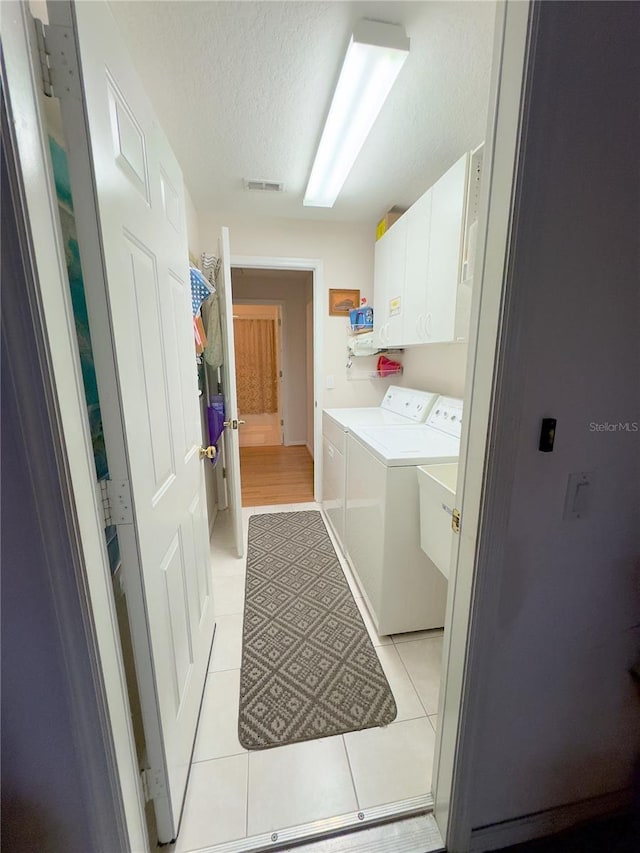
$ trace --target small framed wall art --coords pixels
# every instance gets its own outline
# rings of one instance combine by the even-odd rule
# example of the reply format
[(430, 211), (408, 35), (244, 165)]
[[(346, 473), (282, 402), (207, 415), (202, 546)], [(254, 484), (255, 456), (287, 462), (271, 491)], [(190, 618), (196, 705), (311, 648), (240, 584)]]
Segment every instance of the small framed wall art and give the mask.
[(350, 310), (360, 307), (360, 290), (329, 289), (329, 316), (340, 316), (349, 317)]

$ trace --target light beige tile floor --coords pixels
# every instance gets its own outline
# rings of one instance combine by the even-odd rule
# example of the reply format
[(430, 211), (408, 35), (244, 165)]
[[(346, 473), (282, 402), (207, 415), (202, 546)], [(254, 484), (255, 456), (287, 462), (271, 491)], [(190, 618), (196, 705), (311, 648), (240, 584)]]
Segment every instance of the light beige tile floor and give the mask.
[(239, 755), (198, 763), (192, 765), (184, 811), (175, 853), (185, 853), (223, 842), (246, 837), (248, 754)]
[(348, 733), (344, 737), (359, 804), (361, 809), (426, 794), (430, 790), (435, 738), (435, 732), (425, 716), (415, 719), (395, 722), (387, 726)]
[[(430, 792), (443, 632), (433, 631), (378, 637), (355, 580), (336, 546), (340, 561), (399, 708), (396, 720), (390, 726), (266, 750), (245, 752), (237, 737), (245, 562), (234, 557), (227, 513), (218, 513), (212, 545), (213, 586), (217, 625), (181, 829), (175, 853), (185, 853), (223, 842), (403, 799)], [(319, 509), (317, 504), (243, 508), (245, 547), (250, 516), (257, 513)]]
[(258, 834), (334, 816), (357, 810), (357, 802), (343, 737), (337, 736), (271, 749), (249, 752), (248, 819), (248, 835)]
[(210, 673), (207, 679), (193, 757), (194, 762), (234, 755), (245, 752), (238, 739), (238, 715), (240, 676), (240, 669)]

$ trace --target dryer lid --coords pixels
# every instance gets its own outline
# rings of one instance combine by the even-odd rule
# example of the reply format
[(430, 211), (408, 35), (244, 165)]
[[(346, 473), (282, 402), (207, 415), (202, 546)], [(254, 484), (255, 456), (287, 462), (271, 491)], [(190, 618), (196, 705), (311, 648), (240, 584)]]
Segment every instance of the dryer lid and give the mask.
[(359, 427), (353, 431), (353, 435), (372, 451), (375, 456), (388, 466), (424, 465), (433, 462), (452, 462), (458, 459), (460, 442), (458, 438), (424, 425), (418, 425)]

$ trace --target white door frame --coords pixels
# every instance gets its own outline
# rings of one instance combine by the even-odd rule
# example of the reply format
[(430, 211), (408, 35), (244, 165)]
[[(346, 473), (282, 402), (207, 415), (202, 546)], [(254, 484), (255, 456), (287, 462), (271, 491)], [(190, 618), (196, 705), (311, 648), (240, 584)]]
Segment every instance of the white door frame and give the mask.
[[(23, 202), (33, 275), (33, 297), (39, 306), (34, 316), (32, 338), (40, 352), (43, 386), (51, 391), (45, 415), (50, 418), (50, 437), (60, 447), (59, 470), (64, 471), (68, 502), (64, 508), (72, 533), (60, 526), (60, 508), (44, 496), (38, 510), (44, 534), (54, 542), (59, 533), (66, 534), (75, 558), (75, 574), (51, 571), (52, 594), (68, 676), (75, 698), (72, 708), (79, 746), (86, 758), (88, 796), (101, 785), (95, 778), (95, 752), (103, 749), (111, 760), (111, 788), (121, 799), (123, 822), (131, 851), (147, 850), (149, 844), (113, 590), (96, 483), (95, 468), (63, 245), (58, 218), (58, 205), (38, 87), (40, 81), (32, 78), (30, 34), (35, 32), (27, 3), (5, 2), (2, 9), (3, 82), (8, 86), (5, 95), (11, 102), (16, 168), (23, 185)], [(101, 742), (87, 724), (81, 709), (94, 705), (97, 699), (104, 703)], [(94, 661), (93, 678), (88, 679), (77, 655), (82, 644)], [(83, 636), (71, 630), (77, 619), (71, 608), (80, 608), (85, 627)], [(100, 844), (101, 822), (97, 814), (95, 829)], [(29, 381), (18, 387), (29, 395)], [(44, 326), (45, 334), (38, 333), (38, 321)], [(44, 487), (40, 494), (50, 494)]]
[(312, 272), (313, 327), (314, 425), (314, 501), (321, 501), (322, 475), (322, 400), (321, 393), (323, 326), (321, 307), (324, 303), (321, 297), (324, 285), (323, 264), (322, 259), (235, 255), (231, 255), (231, 268), (244, 267), (249, 268), (306, 271)]
[[(232, 299), (233, 304), (249, 306), (254, 305), (274, 305), (278, 307), (278, 318), (279, 323), (276, 328), (277, 370), (278, 374), (282, 371), (283, 377), (278, 376), (278, 418), (280, 422), (280, 428), (281, 444), (286, 446), (285, 435), (285, 430), (281, 423), (284, 421), (285, 399), (288, 399), (285, 386), (288, 378), (284, 366), (284, 344), (286, 337), (286, 333), (284, 319), (284, 301), (277, 299), (257, 299), (245, 297)], [(286, 382), (280, 381), (282, 377)]]
[[(442, 672), (433, 777), (434, 815), (449, 852), (466, 853), (473, 845), (469, 796), (477, 776), (473, 770), (479, 708), (487, 704), (486, 683), (481, 677), (493, 632), (492, 618), (499, 592), (486, 581), (503, 555), (511, 480), (509, 469), (493, 464), (495, 446), (500, 446), (501, 459), (512, 458), (520, 436), (510, 425), (517, 421), (518, 399), (506, 400), (502, 391), (507, 375), (518, 372), (518, 361), (509, 357), (518, 330), (510, 320), (516, 300), (507, 288), (512, 246), (510, 242), (518, 212), (516, 179), (526, 126), (525, 88), (530, 60), (530, 45), (535, 34), (536, 6), (529, 0), (510, 0), (497, 6), (489, 111), (479, 215), (485, 229), (479, 236), (474, 273), (475, 287), (470, 322), (470, 341), (466, 375), (465, 414), (459, 464), (457, 496), (464, 496), (460, 536), (454, 537), (446, 614)], [(498, 427), (502, 438), (494, 439)]]

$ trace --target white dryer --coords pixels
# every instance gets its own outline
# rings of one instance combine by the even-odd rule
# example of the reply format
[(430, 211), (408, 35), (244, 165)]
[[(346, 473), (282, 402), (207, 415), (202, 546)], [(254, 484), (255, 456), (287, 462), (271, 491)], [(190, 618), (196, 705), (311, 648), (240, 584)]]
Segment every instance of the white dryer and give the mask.
[(322, 504), (327, 519), (340, 545), (344, 549), (345, 510), (346, 436), (349, 430), (357, 426), (396, 426), (413, 425), (424, 422), (438, 397), (435, 393), (390, 385), (378, 407), (355, 407), (323, 409), (323, 475)]
[(424, 424), (353, 427), (347, 436), (346, 469), (346, 553), (378, 631), (380, 635), (443, 627), (448, 582), (420, 547), (420, 522), (417, 466), (458, 460), (462, 418), (462, 400), (439, 396)]

